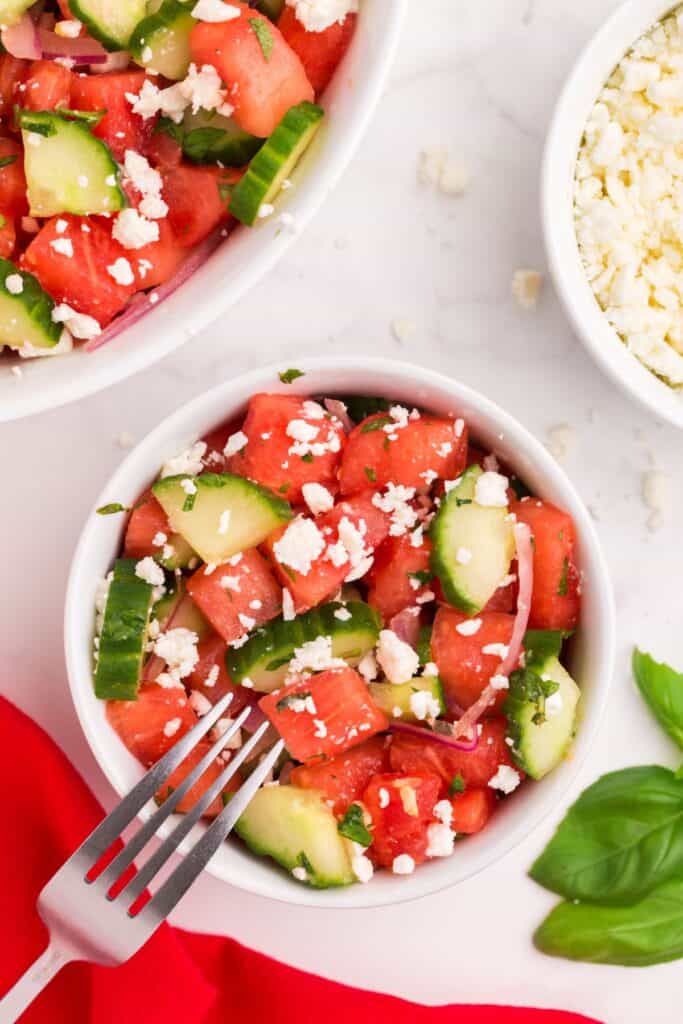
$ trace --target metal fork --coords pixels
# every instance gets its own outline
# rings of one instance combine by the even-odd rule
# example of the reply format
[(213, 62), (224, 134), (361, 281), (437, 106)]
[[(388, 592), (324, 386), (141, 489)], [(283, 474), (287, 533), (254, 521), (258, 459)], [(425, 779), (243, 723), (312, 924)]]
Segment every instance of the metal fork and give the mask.
[(45, 951), (0, 1001), (0, 1024), (13, 1024), (58, 971), (70, 961), (83, 960), (109, 966), (120, 964), (137, 952), (164, 921), (213, 856), (268, 775), (284, 747), (282, 739), (275, 743), (181, 862), (139, 910), (146, 889), (174, 851), (263, 737), (270, 724), (265, 721), (235, 754), (218, 777), (137, 872), (126, 879), (121, 878), (181, 800), (247, 719), (251, 709), (245, 708), (174, 791), (161, 804), (101, 872), (93, 870), (173, 772), (226, 711), (232, 695), (226, 694), (194, 727), (175, 744), (91, 834), (42, 889), (36, 906), (51, 936)]

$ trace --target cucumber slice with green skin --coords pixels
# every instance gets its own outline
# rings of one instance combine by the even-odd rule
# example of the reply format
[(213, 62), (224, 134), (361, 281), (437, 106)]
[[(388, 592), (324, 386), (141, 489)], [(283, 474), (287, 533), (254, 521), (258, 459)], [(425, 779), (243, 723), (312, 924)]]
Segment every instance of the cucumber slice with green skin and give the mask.
[(275, 529), (292, 518), (293, 513), (288, 503), (268, 490), (242, 477), (231, 474), (206, 474), (194, 477), (180, 475), (162, 478), (152, 488), (154, 495), (164, 509), (174, 532), (180, 534), (203, 561), (209, 564), (218, 564), (244, 550), (257, 546)]
[(164, 631), (168, 623), (176, 611), (184, 594), (184, 584), (182, 578), (174, 579), (170, 582), (167, 576), (166, 590), (159, 600), (153, 605), (149, 619), (155, 619), (159, 624), (160, 630)]
[[(226, 655), (226, 666), (232, 680), (238, 684), (247, 677), (257, 692), (269, 693), (282, 685), (295, 649), (321, 636), (331, 636), (333, 657), (345, 659), (349, 665), (354, 665), (377, 644), (382, 621), (376, 610), (361, 602), (342, 603), (332, 602), (320, 606), (289, 621), (284, 621), (281, 616), (256, 629), (241, 648), (228, 648)], [(334, 614), (344, 608), (351, 616), (347, 619), (340, 619)]]
[(257, 219), (262, 205), (271, 203), (280, 190), (282, 183), (291, 173), (320, 126), (324, 113), (321, 107), (305, 101), (290, 109), (253, 159), (246, 173), (234, 188), (229, 208), (234, 217), (246, 225), (253, 225)]
[[(447, 600), (465, 614), (472, 615), (482, 610), (507, 574), (515, 551), (513, 526), (506, 507), (481, 506), (474, 500), (476, 483), (483, 471), (478, 465), (473, 465), (462, 475), (459, 485), (451, 490), (443, 501), (429, 531), (433, 546), (431, 560), (432, 569), (439, 579)], [(472, 556), (466, 565), (457, 561), (457, 554), (462, 548)]]
[[(411, 699), (416, 692), (428, 692), (439, 705), (439, 713), (433, 717), (438, 717), (446, 713), (446, 704), (442, 685), (438, 677), (431, 676), (415, 678), (405, 683), (396, 685), (389, 683), (370, 683), (369, 690), (373, 701), (390, 719), (399, 718), (404, 721), (415, 722), (419, 720), (412, 709), (411, 704)], [(395, 710), (400, 710), (401, 714), (397, 715)]]
[[(48, 351), (58, 345), (64, 332), (63, 324), (53, 323), (52, 312), (55, 307), (53, 299), (44, 291), (36, 278), (27, 272), (21, 271), (11, 262), (0, 258), (0, 343), (18, 350), (25, 346)], [(7, 278), (18, 276), (22, 279), (22, 291), (18, 294), (12, 294), (7, 285)]]
[(186, 115), (181, 126), (182, 139), (181, 143), (184, 155), (193, 162), (199, 164), (213, 164), (218, 162), (226, 166), (241, 167), (251, 160), (264, 144), (264, 140), (243, 131), (232, 118), (224, 117), (216, 112), (199, 110), (196, 114), (190, 113)]
[(99, 699), (136, 700), (142, 670), (142, 665), (152, 602), (153, 588), (135, 575), (136, 560), (132, 559), (123, 559), (116, 561), (105, 607), (103, 626), (100, 638), (95, 676), (95, 694)]
[(24, 163), (31, 216), (48, 217), (65, 212), (80, 215), (117, 212), (127, 206), (127, 197), (120, 184), (120, 170), (107, 145), (93, 135), (87, 124), (52, 112), (36, 112), (21, 109), (17, 115), (24, 143)]
[(341, 887), (351, 884), (355, 881), (345, 843), (338, 831), (335, 817), (317, 792), (286, 785), (261, 788), (256, 794), (236, 824), (235, 830), (254, 853), (270, 857), (290, 872), (299, 866), (306, 869), (306, 883), (315, 888)]
[(188, 6), (175, 0), (164, 0), (157, 12), (149, 15), (137, 24), (132, 34), (129, 46), (133, 59), (142, 67), (152, 69), (170, 80), (179, 81), (186, 77), (191, 58), (190, 47), (190, 35), (197, 22), (190, 13)]
[(101, 42), (104, 47), (111, 51), (127, 49), (134, 29), (146, 15), (146, 0), (69, 0), (69, 8), (72, 14), (86, 26), (91, 36)]
[[(542, 778), (557, 766), (567, 753), (575, 732), (578, 705), (581, 694), (577, 685), (555, 656), (550, 655), (540, 660), (535, 660), (523, 670), (511, 674), (509, 691), (503, 708), (508, 720), (508, 738), (512, 740), (511, 753), (517, 765), (528, 775), (537, 780)], [(549, 700), (558, 702), (560, 709), (550, 716), (546, 705)]]
[[(0, 27), (9, 27), (19, 21), (23, 15), (35, 2), (35, 0), (0, 0)], [(3, 52), (3, 50), (0, 43), (0, 52)]]
[(197, 559), (197, 565), (199, 562), (196, 553), (184, 538), (179, 534), (175, 533), (170, 535), (167, 543), (169, 547), (173, 549), (173, 554), (169, 553), (168, 557), (163, 557), (163, 549), (160, 549), (160, 553), (156, 559), (162, 567), (170, 571), (188, 568), (193, 559)]
[(285, 6), (285, 0), (256, 0), (253, 6), (272, 21), (277, 22)]

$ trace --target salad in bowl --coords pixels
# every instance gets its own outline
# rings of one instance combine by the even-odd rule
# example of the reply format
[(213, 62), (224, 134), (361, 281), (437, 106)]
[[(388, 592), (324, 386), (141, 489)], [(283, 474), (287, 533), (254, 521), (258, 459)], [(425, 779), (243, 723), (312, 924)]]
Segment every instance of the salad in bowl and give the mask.
[[(562, 775), (581, 719), (587, 660), (605, 668), (611, 643), (610, 600), (584, 513), (535, 493), (531, 459), (498, 438), (468, 390), (410, 366), (380, 373), (368, 360), (385, 392), (368, 398), (358, 386), (374, 374), (287, 370), (244, 377), (239, 400), (223, 406), (217, 395), (206, 410), (198, 439), (181, 449), (168, 447), (178, 428), (149, 444), (159, 461), (117, 495), (112, 484), (77, 553), (67, 602), (67, 650), (77, 701), (97, 751), (128, 749), (127, 765), (151, 766), (225, 693), (233, 695), (219, 734), (248, 706), (247, 733), (269, 720), (268, 747), (279, 734), (287, 752), (240, 820), (236, 830), (248, 850), (284, 868), (290, 883), (316, 890), (411, 875), (468, 856), (468, 847), (495, 833), (498, 846), (505, 817), (547, 776)], [(586, 595), (591, 610), (598, 590), (607, 633), (599, 638), (600, 657), (584, 655), (583, 552), (595, 571)], [(109, 531), (110, 555), (100, 552), (96, 563), (110, 570), (92, 593), (94, 608), (82, 610), (84, 573), (94, 567), (87, 553), (100, 526)], [(217, 778), (233, 751), (226, 750), (197, 784), (201, 793)], [(183, 763), (169, 783), (175, 788), (209, 748), (205, 743)], [(208, 810), (216, 815), (231, 797), (230, 785)], [(81, 640), (77, 655), (73, 652), (75, 614)], [(589, 721), (597, 702), (588, 680)]]
[(351, 41), (356, 23), (357, 0), (320, 5), (294, 0), (259, 0), (253, 3), (222, 0), (130, 0), (114, 5), (104, 0), (62, 0), (57, 3), (1, 0), (0, 111), (0, 343), (22, 356), (53, 355), (70, 350), (75, 340), (96, 349), (160, 300), (197, 269), (237, 222), (250, 226), (275, 214), (274, 197), (292, 185), (290, 175), (323, 121), (324, 111), (317, 103)]

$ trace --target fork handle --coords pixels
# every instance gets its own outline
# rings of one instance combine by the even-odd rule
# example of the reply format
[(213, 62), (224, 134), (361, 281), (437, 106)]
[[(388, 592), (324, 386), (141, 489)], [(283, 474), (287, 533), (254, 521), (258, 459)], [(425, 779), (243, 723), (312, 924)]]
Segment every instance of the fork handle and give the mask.
[(33, 1001), (65, 964), (75, 959), (51, 940), (44, 952), (27, 970), (9, 991), (0, 1000), (0, 1024), (14, 1024)]

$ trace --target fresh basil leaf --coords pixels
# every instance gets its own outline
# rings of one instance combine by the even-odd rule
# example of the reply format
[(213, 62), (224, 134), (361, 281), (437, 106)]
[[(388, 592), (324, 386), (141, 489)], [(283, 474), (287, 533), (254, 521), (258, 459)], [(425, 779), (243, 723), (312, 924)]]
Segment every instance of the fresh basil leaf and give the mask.
[(465, 792), (465, 784), (461, 774), (456, 774), (451, 781), (449, 785), (448, 792), (450, 797), (453, 797), (457, 794)]
[(550, 657), (559, 658), (565, 634), (559, 630), (530, 630), (525, 633), (523, 641), (527, 665), (544, 662)]
[(298, 378), (304, 376), (304, 372), (297, 369), (292, 368), (279, 373), (279, 378), (282, 383), (289, 384)]
[(540, 884), (566, 898), (610, 904), (622, 904), (639, 900), (658, 885), (683, 872), (683, 784), (671, 770), (658, 766), (625, 768), (605, 775), (587, 789), (571, 807), (544, 851), (531, 868), (530, 876)]
[(130, 509), (118, 502), (116, 503), (111, 503), (100, 507), (96, 510), (96, 514), (104, 516), (127, 511)]
[(379, 430), (393, 422), (391, 416), (387, 415), (383, 416), (380, 416), (376, 419), (366, 423), (360, 429), (361, 434), (372, 432)]
[(195, 128), (186, 134), (182, 142), (184, 154), (193, 162), (202, 163), (211, 155), (212, 151), (221, 145), (226, 133), (220, 128), (211, 127)]
[(376, 482), (376, 472), (373, 467), (365, 466), (364, 469), (367, 479), (371, 482)]
[(355, 803), (350, 805), (338, 827), (339, 834), (346, 838), (367, 848), (372, 842), (372, 837), (364, 822), (363, 815), (363, 809), (359, 804)]
[(648, 654), (642, 652), (636, 648), (633, 653), (632, 664), (633, 673), (641, 694), (658, 722), (679, 748), (683, 749), (683, 674), (678, 673), (664, 663), (658, 663)]
[(96, 127), (103, 119), (106, 115), (108, 111), (104, 109), (96, 111), (84, 111), (60, 107), (58, 113), (63, 117), (72, 120), (77, 120), (91, 127)]
[(555, 908), (535, 932), (534, 943), (540, 951), (549, 955), (583, 961), (630, 966), (645, 966), (674, 960), (683, 956), (683, 879), (676, 879), (656, 888), (642, 900), (630, 906), (603, 907), (589, 904), (562, 903)]
[(249, 24), (257, 38), (263, 54), (264, 60), (268, 62), (272, 54), (274, 42), (270, 28), (266, 22), (260, 19), (254, 18), (249, 20)]
[(16, 162), (17, 158), (17, 154), (13, 154), (0, 158), (0, 169), (4, 167), (8, 166)]
[(568, 584), (569, 562), (568, 558), (566, 556), (563, 560), (560, 580), (557, 589), (557, 596), (566, 597), (568, 592)]

